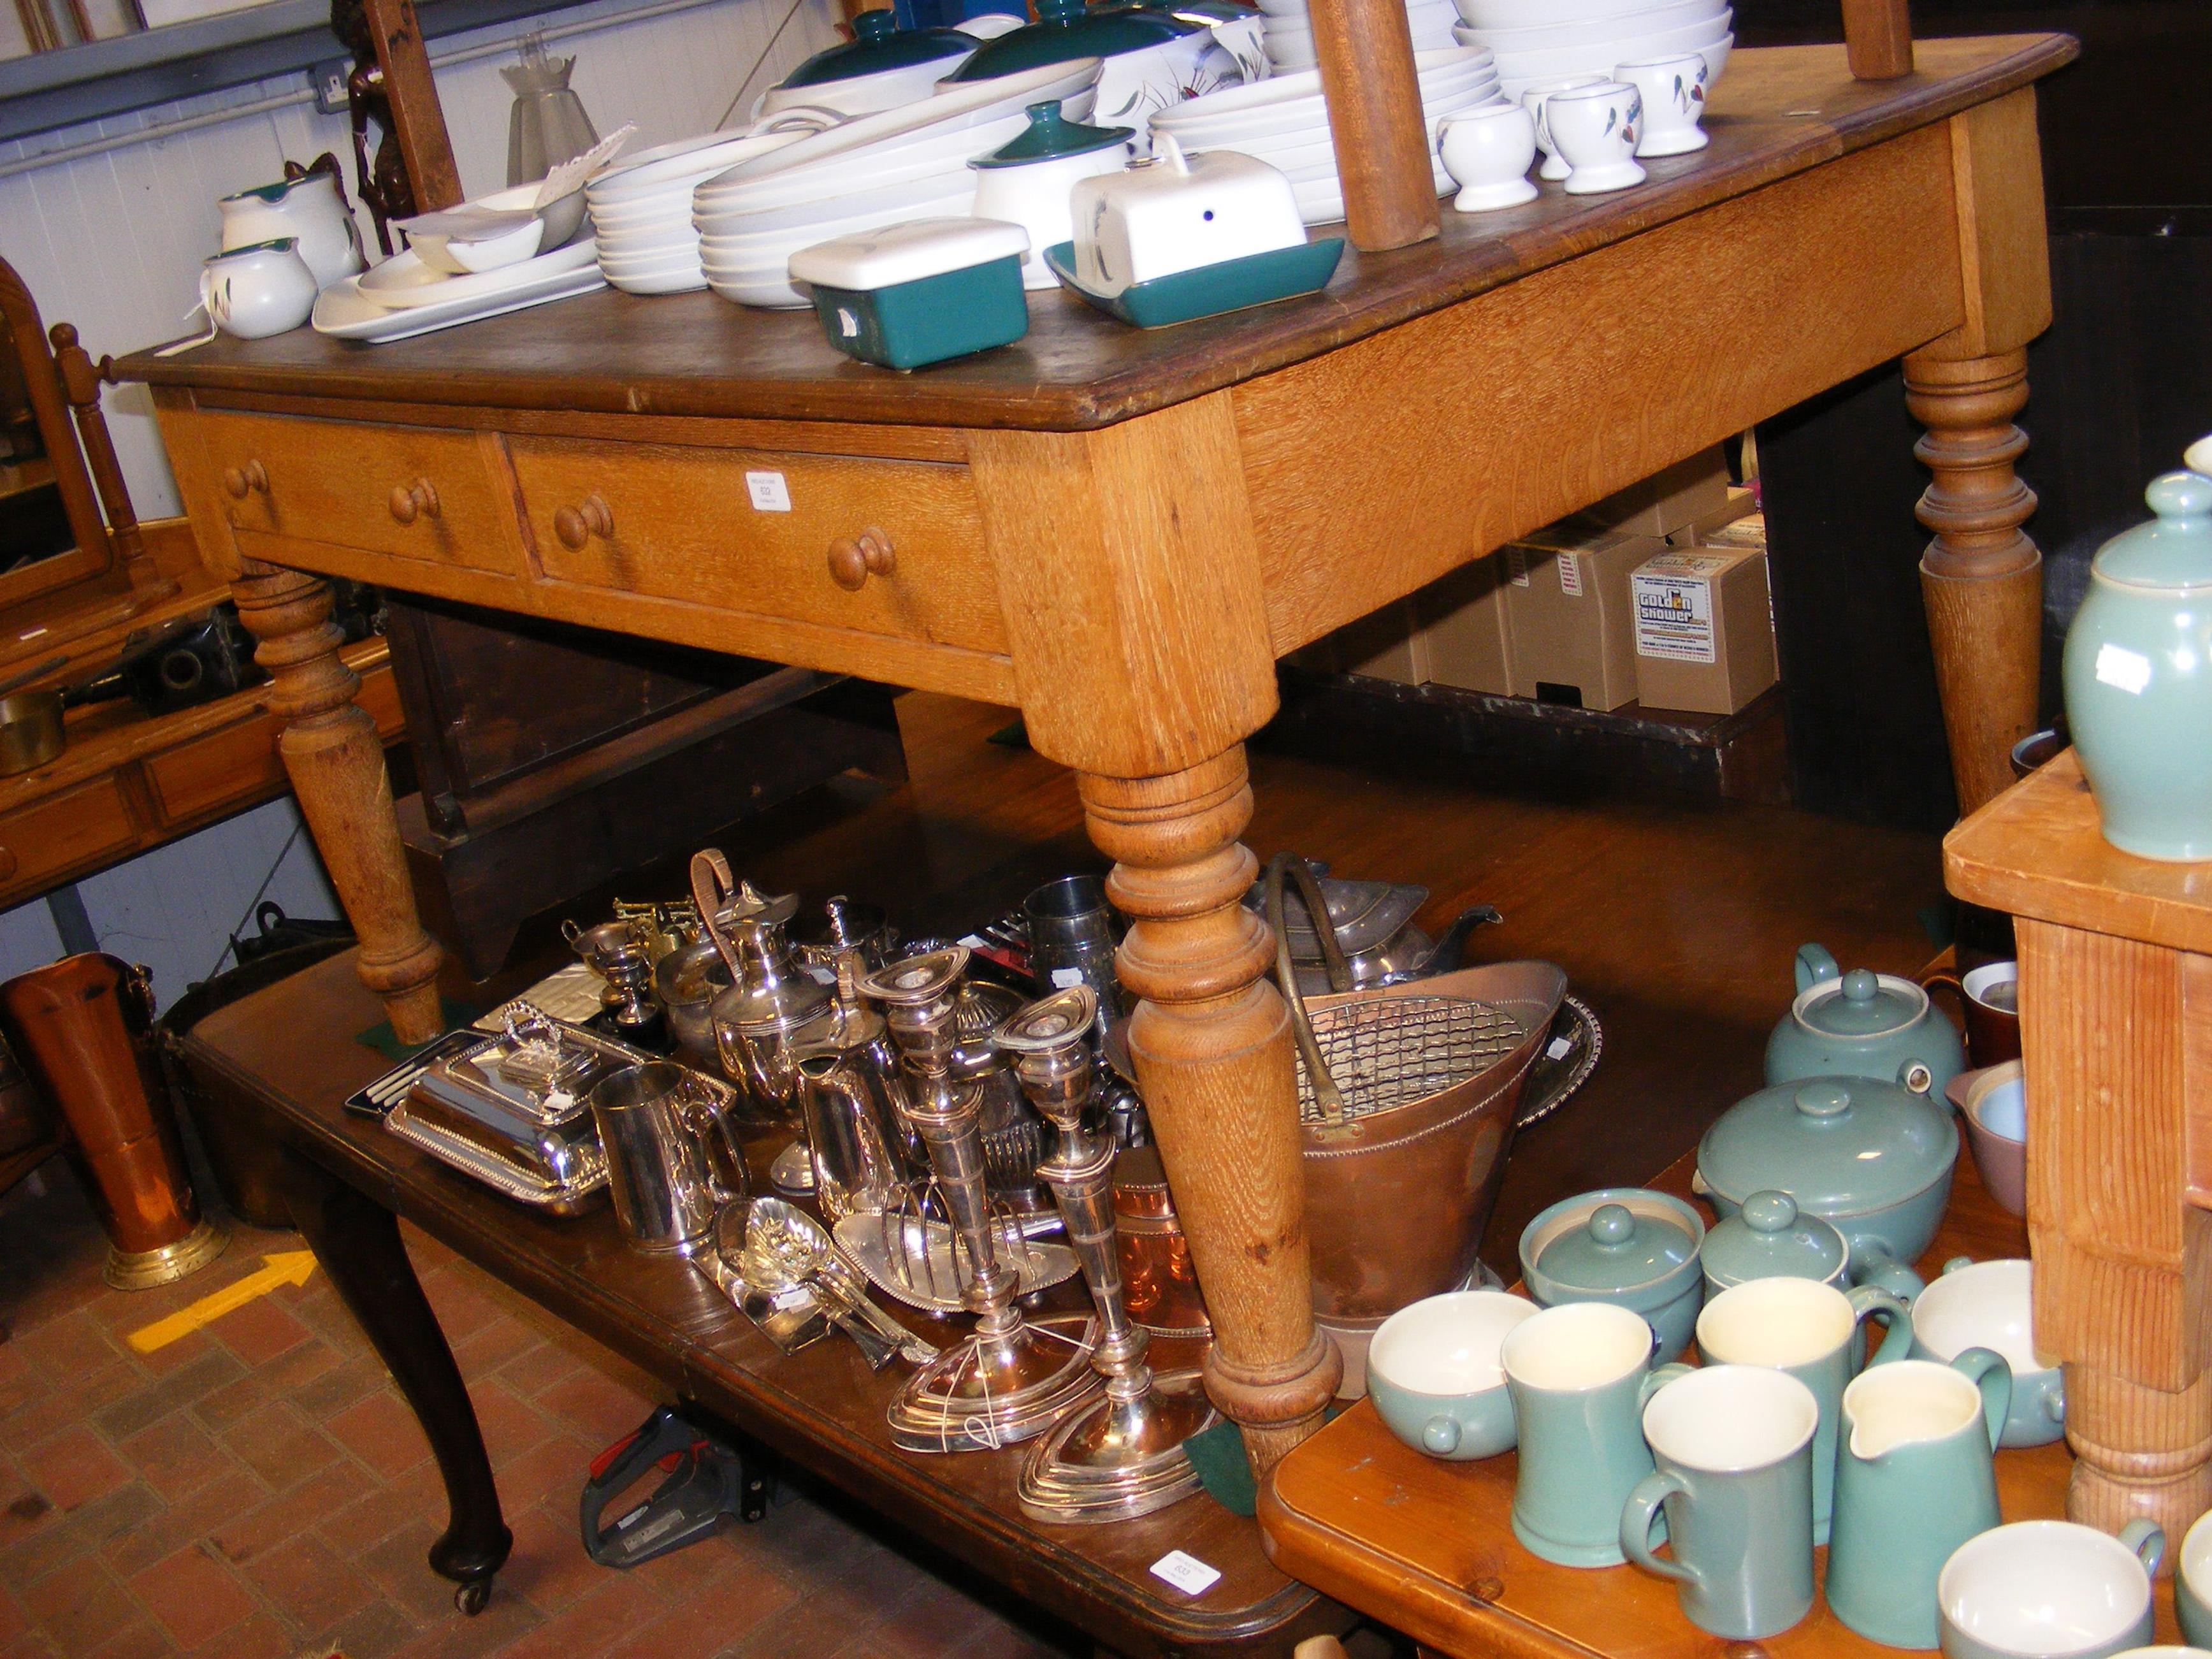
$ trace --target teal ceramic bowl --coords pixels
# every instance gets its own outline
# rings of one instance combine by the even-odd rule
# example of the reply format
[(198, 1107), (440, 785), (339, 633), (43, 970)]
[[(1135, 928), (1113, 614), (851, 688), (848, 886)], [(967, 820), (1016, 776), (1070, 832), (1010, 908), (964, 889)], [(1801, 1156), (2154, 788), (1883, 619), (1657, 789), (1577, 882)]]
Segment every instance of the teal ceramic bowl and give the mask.
[(2192, 1524), (2181, 1547), (2174, 1579), (2176, 1613), (2186, 1642), (2199, 1647), (2212, 1647), (2212, 1511)]
[(2087, 1526), (2063, 1521), (2031, 1521), (1997, 1527), (1970, 1539), (1952, 1553), (1939, 1576), (1940, 1646), (1947, 1659), (2106, 1659), (2149, 1643), (2153, 1630), (2152, 1577), (2163, 1556), (2164, 1534), (2155, 1525), (2139, 1519), (2129, 1522), (2118, 1539)]
[(1516, 1421), (1498, 1356), (1506, 1334), (1539, 1310), (1533, 1302), (1499, 1291), (1470, 1291), (1431, 1297), (1410, 1304), (1386, 1320), (1375, 1334), (1367, 1356), (1367, 1391), (1387, 1426), (1407, 1445), (1446, 1461), (1470, 1461), (1496, 1455), (1516, 1444)]
[(1674, 1359), (1690, 1342), (1703, 1304), (1704, 1282), (1699, 1254), (1706, 1230), (1695, 1208), (1668, 1194), (1641, 1188), (1609, 1188), (1579, 1194), (1551, 1206), (1529, 1222), (1518, 1243), (1524, 1284), (1539, 1305), (1548, 1307), (1575, 1302), (1607, 1302), (1644, 1316), (1656, 1335), (1655, 1365)]
[(1999, 1443), (2004, 1449), (2049, 1444), (2063, 1437), (2065, 1410), (2062, 1368), (2053, 1358), (2038, 1352), (2034, 1339), (2032, 1303), (2033, 1267), (2029, 1260), (2012, 1259), (1978, 1262), (1955, 1257), (1915, 1300), (1912, 1307), (1913, 1357), (1947, 1364), (1971, 1347), (1988, 1348), (2003, 1356), (2013, 1376), (2011, 1402)]

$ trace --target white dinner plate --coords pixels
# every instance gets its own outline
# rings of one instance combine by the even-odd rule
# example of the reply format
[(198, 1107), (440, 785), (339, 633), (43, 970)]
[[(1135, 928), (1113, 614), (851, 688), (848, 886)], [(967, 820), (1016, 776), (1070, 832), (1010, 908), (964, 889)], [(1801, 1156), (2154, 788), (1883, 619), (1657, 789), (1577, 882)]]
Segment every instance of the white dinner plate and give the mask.
[(586, 267), (596, 267), (597, 243), (587, 237), (566, 246), (508, 266), (485, 272), (451, 276), (433, 271), (412, 251), (402, 252), (351, 280), (362, 295), (387, 308), (405, 310), (493, 299)]
[[(605, 279), (594, 264), (541, 274), (527, 284), (488, 296), (453, 297), (405, 308), (394, 308), (361, 292), (359, 277), (347, 279), (321, 290), (311, 319), (316, 331), (337, 338), (373, 343), (396, 341), (580, 295), (605, 286)], [(526, 269), (520, 265), (505, 268), (508, 272)], [(542, 265), (543, 258), (526, 263)]]

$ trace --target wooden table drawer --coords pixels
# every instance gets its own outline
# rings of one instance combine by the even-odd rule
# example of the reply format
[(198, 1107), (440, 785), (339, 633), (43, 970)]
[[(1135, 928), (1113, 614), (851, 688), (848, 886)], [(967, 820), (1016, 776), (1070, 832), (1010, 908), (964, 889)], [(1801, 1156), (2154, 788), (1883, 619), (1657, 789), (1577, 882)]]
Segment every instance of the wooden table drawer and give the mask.
[(0, 882), (29, 892), (46, 875), (92, 863), (135, 846), (138, 831), (119, 785), (112, 777), (102, 777), (81, 787), (48, 798), (22, 810), (0, 817)]
[[(1006, 647), (994, 569), (987, 550), (972, 482), (966, 466), (946, 463), (515, 437), (508, 443), (539, 568), (555, 580), (909, 640), (1003, 653)], [(892, 555), (889, 574), (869, 574), (857, 592), (842, 589), (831, 576), (832, 547), (873, 530)]]
[(206, 447), (228, 520), (235, 528), (362, 549), (428, 562), (511, 574), (516, 565), (513, 518), (495, 464), (495, 440), (466, 431), (210, 411), (204, 423)]

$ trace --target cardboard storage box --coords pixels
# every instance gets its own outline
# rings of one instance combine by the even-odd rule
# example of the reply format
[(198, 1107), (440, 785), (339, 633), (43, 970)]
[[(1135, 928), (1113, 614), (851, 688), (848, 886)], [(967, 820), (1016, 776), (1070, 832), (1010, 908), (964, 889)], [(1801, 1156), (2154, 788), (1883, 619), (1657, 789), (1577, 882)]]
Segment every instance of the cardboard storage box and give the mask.
[(1605, 532), (1579, 533), (1571, 526), (1561, 525), (1503, 549), (1512, 690), (1515, 695), (1607, 712), (1637, 697), (1634, 630), (1629, 586), (1630, 574), (1664, 548), (1656, 538)]
[(1334, 636), (1337, 655), (1336, 671), (1417, 685), (1426, 682), (1426, 660), (1411, 600), (1398, 600), (1337, 631)]
[(1416, 653), (1424, 682), (1499, 695), (1510, 695), (1514, 691), (1511, 644), (1507, 614), (1505, 561), (1501, 555), (1490, 555), (1463, 567), (1415, 593), (1413, 602), (1419, 628)]
[(1634, 602), (1634, 664), (1638, 698), (1644, 707), (1726, 714), (1740, 710), (1778, 680), (1778, 670), (1765, 553), (1747, 549), (1704, 548), (1664, 551), (1640, 565), (1630, 577)]
[(1723, 450), (1717, 447), (1675, 465), (1573, 515), (1580, 524), (1632, 535), (1667, 537), (1698, 520), (1726, 508), (1731, 487)]
[(1718, 507), (1700, 514), (1663, 536), (1668, 547), (1674, 549), (1709, 545), (1745, 545), (1731, 532), (1747, 518), (1757, 519), (1760, 526), (1756, 545), (1764, 549), (1763, 515), (1759, 514), (1757, 496), (1753, 490), (1731, 486), (1726, 490), (1726, 500)]

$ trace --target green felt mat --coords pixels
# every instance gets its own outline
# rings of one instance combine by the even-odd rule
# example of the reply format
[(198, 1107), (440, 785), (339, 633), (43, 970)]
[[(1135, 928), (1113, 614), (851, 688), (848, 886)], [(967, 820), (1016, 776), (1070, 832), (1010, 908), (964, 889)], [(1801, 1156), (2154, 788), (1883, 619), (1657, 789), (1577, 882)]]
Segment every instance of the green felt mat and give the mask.
[(419, 1044), (401, 1044), (388, 1018), (356, 1035), (356, 1042), (378, 1052), (396, 1064), (404, 1061), (453, 1030), (469, 1025), (484, 1012), (483, 1008), (441, 998), (441, 1028), (438, 1036)]
[[(1206, 1491), (1232, 1514), (1249, 1518), (1256, 1513), (1256, 1487), (1246, 1455), (1241, 1428), (1234, 1422), (1225, 1419), (1184, 1442), (1184, 1449)], [(1324, 1421), (1333, 1420), (1345, 1407), (1334, 1402), (1325, 1412)]]

